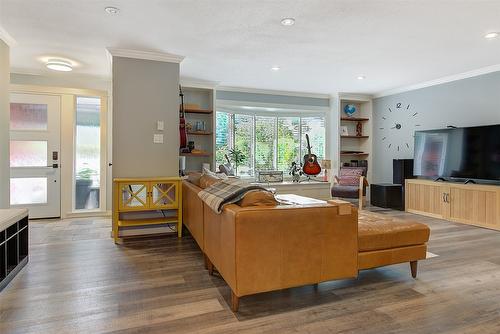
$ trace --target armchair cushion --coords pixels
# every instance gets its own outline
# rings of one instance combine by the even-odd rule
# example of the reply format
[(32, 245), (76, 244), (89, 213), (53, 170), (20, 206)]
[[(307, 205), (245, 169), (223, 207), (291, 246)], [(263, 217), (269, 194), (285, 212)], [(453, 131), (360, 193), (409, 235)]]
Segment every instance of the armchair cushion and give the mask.
[(355, 199), (359, 197), (359, 177), (358, 180), (358, 185), (333, 185), (331, 189), (332, 198), (333, 197), (348, 198), (353, 198)]

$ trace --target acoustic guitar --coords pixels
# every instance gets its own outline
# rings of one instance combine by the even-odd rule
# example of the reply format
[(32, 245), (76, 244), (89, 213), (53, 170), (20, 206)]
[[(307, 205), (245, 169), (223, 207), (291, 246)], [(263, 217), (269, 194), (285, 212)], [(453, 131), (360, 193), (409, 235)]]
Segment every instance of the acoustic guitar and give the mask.
[(319, 174), (321, 171), (321, 167), (318, 162), (317, 157), (316, 155), (311, 153), (311, 148), (308, 134), (306, 134), (307, 145), (308, 153), (304, 155), (303, 162), (303, 171), (306, 175), (310, 175), (314, 176)]
[(180, 147), (181, 151), (187, 149), (187, 139), (186, 122), (185, 118), (184, 101), (184, 95), (182, 91), (182, 88), (179, 84), (179, 96), (181, 97), (180, 112), (179, 128), (180, 134)]

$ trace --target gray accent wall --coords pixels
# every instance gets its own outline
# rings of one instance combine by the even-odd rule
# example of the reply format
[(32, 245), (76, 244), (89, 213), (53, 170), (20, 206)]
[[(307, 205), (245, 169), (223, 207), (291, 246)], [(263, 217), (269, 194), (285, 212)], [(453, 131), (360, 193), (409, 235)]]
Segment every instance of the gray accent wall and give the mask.
[[(392, 182), (392, 160), (398, 158), (413, 158), (413, 135), (415, 130), (424, 130), (445, 128), (449, 125), (460, 127), (500, 124), (500, 71), (407, 92), (374, 99), (373, 104), (374, 131), (373, 140), (373, 183)], [(397, 123), (402, 125), (401, 130), (391, 129)], [(396, 108), (397, 103), (401, 103), (401, 108)], [(399, 145), (401, 150), (396, 150)]]
[[(178, 94), (179, 76), (179, 64), (165, 62), (119, 57), (113, 57), (113, 77), (112, 81), (113, 109), (112, 119), (113, 125), (112, 134), (113, 150), (113, 177), (147, 177), (178, 176), (179, 140), (179, 98)], [(163, 134), (164, 138), (163, 144), (153, 144), (153, 135), (155, 134)], [(156, 121), (164, 121), (164, 131), (156, 130)]]
[(10, 205), (9, 195), (10, 191), (10, 179), (9, 146), (9, 123), (10, 119), (9, 96), (10, 67), (9, 54), (9, 46), (0, 39), (0, 208), (8, 208)]

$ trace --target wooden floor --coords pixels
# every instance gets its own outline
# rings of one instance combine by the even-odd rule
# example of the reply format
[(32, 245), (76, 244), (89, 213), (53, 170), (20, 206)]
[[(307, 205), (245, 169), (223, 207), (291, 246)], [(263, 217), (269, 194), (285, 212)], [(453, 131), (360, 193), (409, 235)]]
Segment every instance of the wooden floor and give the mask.
[(194, 241), (189, 236), (179, 240), (175, 237), (139, 241), (116, 247), (110, 238), (110, 221), (106, 219), (86, 219), (31, 223), (31, 261), (0, 295), (0, 333), (192, 333), (483, 333), (500, 333), (500, 232), (391, 211), (384, 212), (428, 223), (432, 230), (429, 251), (440, 256), (419, 263), (419, 274), (417, 280), (411, 279), (408, 263), (362, 272), (358, 279), (322, 283), (316, 288), (309, 286), (245, 297), (241, 301), (239, 314), (233, 314), (228, 307), (230, 291), (222, 279), (209, 276), (204, 268), (202, 256)]

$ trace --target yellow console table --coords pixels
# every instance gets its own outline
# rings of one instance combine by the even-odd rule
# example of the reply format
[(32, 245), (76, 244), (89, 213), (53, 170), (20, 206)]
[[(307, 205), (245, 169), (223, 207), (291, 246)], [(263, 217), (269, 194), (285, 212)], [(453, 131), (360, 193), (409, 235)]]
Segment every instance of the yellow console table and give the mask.
[(180, 177), (159, 177), (157, 178), (115, 178), (113, 181), (113, 225), (112, 230), (115, 243), (119, 241), (120, 237), (119, 235), (120, 227), (131, 227), (164, 224), (177, 222), (177, 231), (178, 237), (182, 237), (182, 189)]

